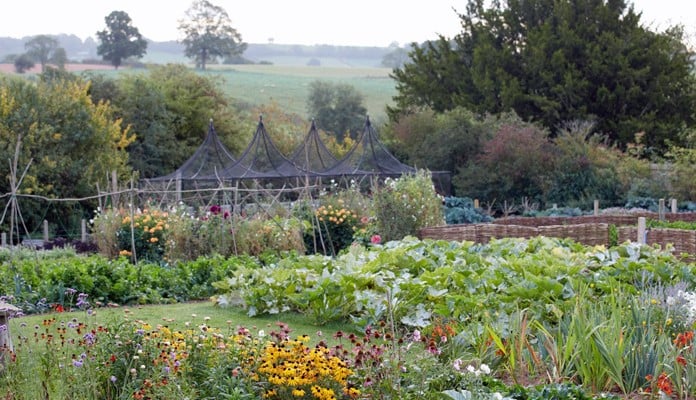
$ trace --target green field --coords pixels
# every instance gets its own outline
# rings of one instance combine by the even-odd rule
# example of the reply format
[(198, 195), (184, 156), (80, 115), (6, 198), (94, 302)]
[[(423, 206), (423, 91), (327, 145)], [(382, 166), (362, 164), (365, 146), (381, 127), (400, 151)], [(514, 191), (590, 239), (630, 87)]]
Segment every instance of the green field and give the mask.
[(364, 96), (364, 104), (374, 122), (381, 122), (386, 116), (386, 105), (392, 105), (392, 98), (396, 93), (394, 82), (389, 76), (391, 69), (386, 68), (350, 67), (326, 67), (259, 65), (236, 65), (234, 66), (213, 66), (205, 73), (221, 76), (224, 80), (224, 89), (227, 94), (234, 98), (253, 105), (277, 103), (282, 109), (289, 113), (294, 113), (309, 119), (306, 109), (306, 102), (309, 92), (309, 86), (312, 81), (321, 80), (352, 85)]

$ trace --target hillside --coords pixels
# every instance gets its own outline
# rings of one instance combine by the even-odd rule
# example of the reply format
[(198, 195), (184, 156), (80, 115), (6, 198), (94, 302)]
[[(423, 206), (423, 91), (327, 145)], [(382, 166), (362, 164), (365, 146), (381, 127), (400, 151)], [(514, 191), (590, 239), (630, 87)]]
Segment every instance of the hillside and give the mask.
[[(385, 54), (394, 49), (386, 47), (369, 47), (347, 46), (315, 45), (311, 46), (284, 44), (252, 44), (248, 45), (243, 57), (253, 63), (267, 63), (279, 65), (292, 65), (296, 66), (312, 64), (321, 66), (344, 67), (379, 67)], [(91, 38), (83, 41), (76, 35), (54, 35), (65, 50), (70, 60), (80, 62), (99, 59), (97, 52), (97, 42)], [(148, 51), (141, 61), (148, 63), (186, 62), (182, 45), (175, 41), (160, 42), (148, 41)], [(0, 62), (6, 62), (14, 56), (25, 52), (24, 44), (31, 37), (19, 38), (0, 37)]]

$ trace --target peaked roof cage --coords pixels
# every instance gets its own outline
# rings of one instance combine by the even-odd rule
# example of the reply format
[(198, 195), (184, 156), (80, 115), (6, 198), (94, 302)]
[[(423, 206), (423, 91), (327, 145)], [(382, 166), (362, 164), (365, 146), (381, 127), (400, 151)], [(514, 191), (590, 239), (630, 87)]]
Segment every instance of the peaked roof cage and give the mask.
[(333, 166), (322, 172), (322, 175), (329, 176), (360, 176), (364, 175), (395, 176), (416, 172), (416, 168), (407, 165), (402, 163), (393, 156), (379, 141), (377, 137), (377, 133), (373, 127), (368, 116), (365, 123), (364, 129), (353, 148), (340, 160)]
[(314, 120), (312, 120), (310, 129), (303, 141), (293, 153), (288, 160), (304, 171), (316, 172), (320, 173), (329, 169), (337, 163), (337, 160), (324, 144), (320, 137)]
[[(161, 177), (149, 179), (148, 181), (171, 181), (175, 180), (188, 181), (194, 184), (231, 182), (243, 180), (282, 180), (286, 181), (290, 178), (323, 177), (350, 177), (363, 176), (394, 177), (417, 172), (416, 168), (402, 163), (391, 154), (379, 140), (376, 131), (367, 116), (363, 131), (355, 144), (344, 157), (337, 161), (322, 141), (314, 120), (303, 141), (289, 157), (284, 156), (275, 145), (265, 128), (262, 117), (260, 116), (256, 131), (250, 143), (237, 161), (218, 139), (211, 121), (207, 137), (199, 149), (175, 172)], [(449, 171), (432, 172), (433, 178), (443, 182), (442, 188), (448, 188)]]
[(237, 162), (215, 175), (203, 178), (212, 178), (224, 181), (244, 179), (280, 178), (304, 176), (311, 172), (300, 169), (279, 151), (268, 134), (265, 128), (262, 117), (260, 116), (256, 131), (249, 145), (240, 157)]
[(205, 180), (205, 177), (212, 175), (223, 170), (236, 162), (235, 158), (220, 140), (214, 128), (212, 118), (209, 123), (207, 135), (203, 142), (190, 158), (186, 161), (175, 171), (169, 174), (162, 176), (148, 179), (148, 181), (196, 180)]

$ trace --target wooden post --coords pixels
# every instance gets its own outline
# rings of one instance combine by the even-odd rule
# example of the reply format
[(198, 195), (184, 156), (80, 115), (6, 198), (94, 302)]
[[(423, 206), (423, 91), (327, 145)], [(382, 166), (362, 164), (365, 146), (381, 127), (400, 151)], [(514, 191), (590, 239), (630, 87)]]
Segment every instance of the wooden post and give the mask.
[[(9, 354), (10, 351), (14, 351), (13, 345), (10, 332), (9, 318), (10, 318), (12, 314), (20, 311), (20, 309), (10, 304), (0, 302), (0, 350), (0, 365), (4, 366), (6, 362), (5, 356)], [(0, 373), (4, 372), (4, 368), (0, 368)]]
[(673, 213), (673, 214), (678, 212), (677, 199), (673, 198), (671, 200), (671, 213)]
[(644, 217), (639, 217), (638, 220), (638, 225), (637, 242), (641, 244), (646, 244), (647, 240), (646, 239), (646, 218)]
[(594, 215), (597, 216), (599, 215), (599, 200), (595, 199), (597, 200), (594, 200)]
[(113, 169), (112, 174), (112, 190), (111, 188), (112, 196), (112, 206), (115, 210), (118, 206), (119, 200), (118, 190), (117, 171)]
[(663, 198), (659, 199), (658, 213), (659, 221), (664, 221), (665, 219), (665, 200), (666, 199)]
[(87, 234), (86, 221), (87, 220), (83, 219), (81, 221), (81, 242), (85, 243), (86, 241), (87, 243)]
[(181, 201), (182, 197), (182, 181), (181, 174), (179, 171), (176, 176), (176, 182), (175, 180), (176, 190), (176, 199), (177, 203)]
[(480, 207), (479, 200), (480, 199), (474, 199), (474, 208), (477, 209)]
[(44, 243), (48, 242), (49, 240), (49, 227), (48, 222), (49, 221), (45, 220), (43, 222), (43, 239)]

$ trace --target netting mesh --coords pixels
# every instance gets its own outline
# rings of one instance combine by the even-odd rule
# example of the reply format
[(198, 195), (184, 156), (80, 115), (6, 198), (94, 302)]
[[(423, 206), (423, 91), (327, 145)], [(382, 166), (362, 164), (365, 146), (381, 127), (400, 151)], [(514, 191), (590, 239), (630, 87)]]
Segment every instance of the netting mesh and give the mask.
[[(343, 158), (337, 160), (323, 143), (314, 122), (301, 144), (287, 157), (280, 152), (273, 142), (260, 118), (256, 131), (249, 145), (236, 161), (231, 154), (218, 139), (211, 122), (208, 135), (199, 149), (175, 172), (148, 181), (167, 181), (178, 180), (201, 184), (215, 182), (219, 183), (249, 180), (280, 180), (292, 178), (353, 177), (367, 176), (386, 177), (395, 177), (416, 172), (416, 168), (402, 163), (392, 155), (378, 139), (377, 133), (367, 117), (363, 131), (356, 143)], [(449, 172), (434, 172), (433, 176), (448, 176)]]
[(175, 171), (167, 175), (149, 179), (149, 181), (196, 180), (205, 180), (210, 176), (214, 176), (215, 174), (236, 163), (235, 158), (220, 140), (214, 128), (212, 119), (209, 124), (207, 135), (203, 142), (190, 158), (186, 161)]

